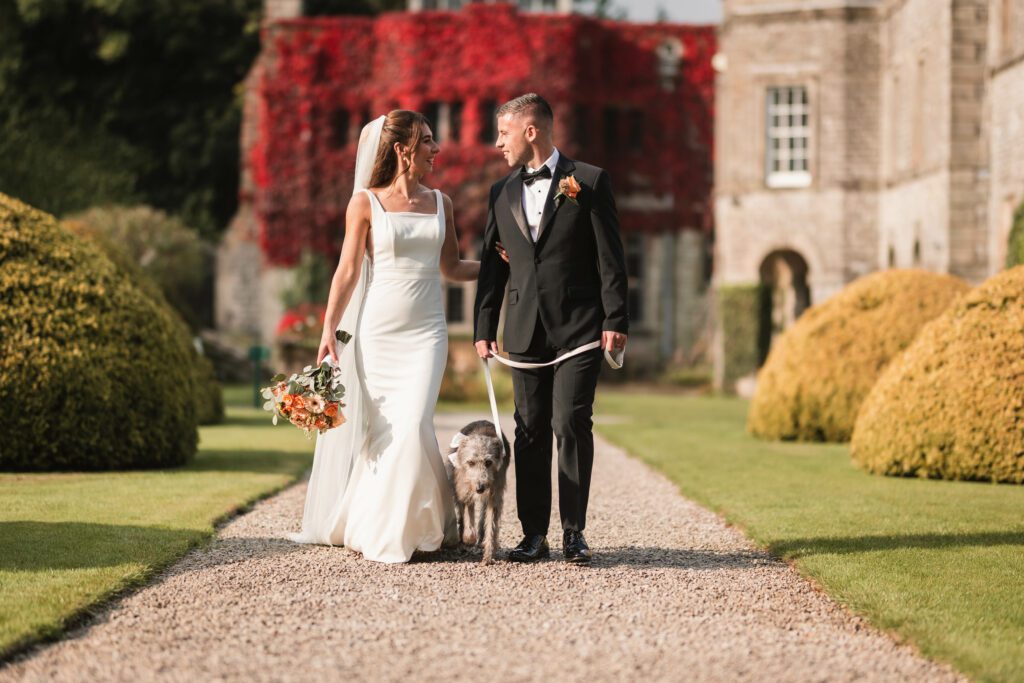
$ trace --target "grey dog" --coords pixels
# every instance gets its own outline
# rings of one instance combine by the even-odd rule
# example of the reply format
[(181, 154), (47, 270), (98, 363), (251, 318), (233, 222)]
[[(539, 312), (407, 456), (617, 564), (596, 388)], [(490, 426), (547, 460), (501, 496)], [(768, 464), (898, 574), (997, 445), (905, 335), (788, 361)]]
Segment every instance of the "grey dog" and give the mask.
[(503, 451), (497, 437), (495, 427), (490, 421), (480, 420), (471, 423), (462, 428), (452, 441), (446, 464), (446, 468), (455, 493), (456, 515), (462, 542), (467, 545), (483, 545), (483, 564), (491, 564), (493, 560), (502, 510), (510, 450), (508, 441), (502, 433)]

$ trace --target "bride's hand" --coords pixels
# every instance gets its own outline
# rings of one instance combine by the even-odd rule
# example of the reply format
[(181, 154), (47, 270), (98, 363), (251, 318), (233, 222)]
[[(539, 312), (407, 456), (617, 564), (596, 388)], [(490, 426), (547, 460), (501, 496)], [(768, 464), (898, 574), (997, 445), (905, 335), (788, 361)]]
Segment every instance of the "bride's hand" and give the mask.
[(330, 356), (332, 363), (337, 364), (338, 353), (337, 350), (337, 341), (334, 335), (325, 333), (322, 337), (318, 352), (316, 365), (319, 366), (325, 357)]
[(509, 263), (509, 257), (507, 252), (503, 246), (501, 242), (497, 242), (495, 247), (502, 259), (507, 263)]

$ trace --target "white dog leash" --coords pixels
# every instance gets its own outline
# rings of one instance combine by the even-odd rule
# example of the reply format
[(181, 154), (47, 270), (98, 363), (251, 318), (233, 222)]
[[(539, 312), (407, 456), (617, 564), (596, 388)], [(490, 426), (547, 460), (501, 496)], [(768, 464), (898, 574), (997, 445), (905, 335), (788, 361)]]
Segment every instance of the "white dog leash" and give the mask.
[[(578, 355), (601, 347), (601, 340), (596, 340), (566, 353), (549, 362), (533, 363), (510, 360), (493, 353), (491, 357), (507, 366), (520, 369), (531, 369), (552, 366)], [(488, 359), (481, 358), (484, 370), (492, 416), (492, 420), (501, 445), (503, 455), (505, 454), (504, 447), (504, 441), (501, 437), (501, 430), (491, 372), (489, 366)], [(604, 355), (606, 360), (612, 369), (620, 369), (624, 362), (624, 349), (618, 350), (613, 354), (605, 348)], [(454, 440), (453, 447), (457, 444)]]

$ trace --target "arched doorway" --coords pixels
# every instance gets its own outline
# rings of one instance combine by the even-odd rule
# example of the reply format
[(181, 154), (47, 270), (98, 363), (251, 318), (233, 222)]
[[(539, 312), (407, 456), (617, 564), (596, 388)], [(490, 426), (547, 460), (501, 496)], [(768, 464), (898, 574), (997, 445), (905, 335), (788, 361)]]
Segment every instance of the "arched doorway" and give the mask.
[(768, 254), (761, 263), (760, 270), (761, 287), (758, 346), (759, 350), (759, 365), (763, 363), (775, 337), (793, 324), (796, 320), (810, 305), (810, 291), (807, 283), (808, 271), (807, 261), (797, 252), (792, 250), (777, 250)]

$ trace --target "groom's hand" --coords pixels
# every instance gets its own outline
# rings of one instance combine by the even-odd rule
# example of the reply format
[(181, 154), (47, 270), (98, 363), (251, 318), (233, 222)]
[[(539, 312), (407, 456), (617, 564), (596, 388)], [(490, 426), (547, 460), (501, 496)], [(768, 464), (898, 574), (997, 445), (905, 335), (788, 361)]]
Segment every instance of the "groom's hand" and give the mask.
[(602, 332), (602, 347), (610, 352), (613, 352), (626, 349), (627, 335), (620, 333), (606, 330)]
[(476, 342), (475, 343), (475, 347), (479, 356), (483, 359), (489, 358), (493, 355), (497, 355), (498, 351), (498, 346), (496, 341), (481, 340)]

